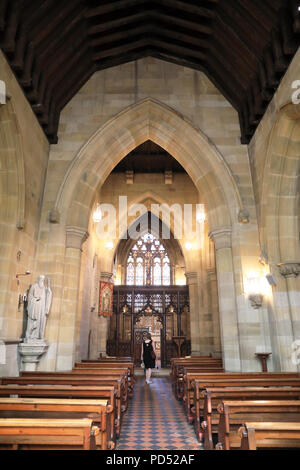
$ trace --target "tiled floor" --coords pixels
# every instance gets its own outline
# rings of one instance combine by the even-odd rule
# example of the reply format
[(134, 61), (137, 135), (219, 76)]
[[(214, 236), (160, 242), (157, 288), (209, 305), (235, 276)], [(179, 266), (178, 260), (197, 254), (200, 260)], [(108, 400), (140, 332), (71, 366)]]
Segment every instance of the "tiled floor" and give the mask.
[(176, 400), (172, 391), (170, 379), (166, 377), (152, 378), (153, 383), (149, 385), (145, 385), (144, 377), (137, 377), (135, 385), (134, 396), (130, 399), (128, 409), (124, 416), (122, 425), (120, 438), (117, 445), (117, 450), (200, 450), (201, 448), (195, 436), (193, 427), (188, 424), (183, 408), (182, 403)]

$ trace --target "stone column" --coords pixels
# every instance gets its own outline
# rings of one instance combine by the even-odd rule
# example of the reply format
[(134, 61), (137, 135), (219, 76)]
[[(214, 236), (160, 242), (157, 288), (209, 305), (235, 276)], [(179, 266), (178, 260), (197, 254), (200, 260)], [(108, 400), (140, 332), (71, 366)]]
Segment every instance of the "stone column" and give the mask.
[(189, 272), (185, 274), (189, 288), (190, 317), (191, 344), (191, 355), (196, 356), (200, 355), (200, 340), (199, 321), (198, 308), (199, 310), (198, 289), (198, 276), (196, 272)]
[(280, 354), (281, 370), (286, 371), (297, 370), (297, 364), (293, 364), (292, 359), (292, 345), (295, 340), (299, 340), (300, 336), (300, 316), (299, 311), (300, 293), (300, 280), (299, 276), (300, 272), (300, 261), (285, 261), (285, 262), (278, 264), (280, 275), (285, 279), (286, 289), (286, 300), (288, 304), (285, 309), (277, 309), (277, 317), (279, 313), (286, 316), (286, 321), (277, 319), (278, 337), (278, 342), (280, 345)]
[(64, 273), (63, 292), (59, 328), (59, 335), (57, 355), (56, 370), (71, 370), (75, 359), (76, 345), (77, 335), (80, 329), (80, 318), (78, 305), (78, 301), (81, 261), (81, 249), (82, 245), (89, 235), (86, 230), (80, 227), (67, 227), (66, 232), (66, 239), (65, 262)]
[(210, 306), (212, 315), (213, 323), (213, 338), (214, 352), (214, 356), (220, 358), (222, 357), (222, 352), (220, 332), (219, 304), (218, 303), (218, 291), (216, 269), (207, 269), (208, 278), (210, 295)]
[(208, 234), (215, 244), (216, 258), (216, 265), (218, 285), (219, 308), (221, 336), (223, 357), (224, 366), (226, 371), (241, 371), (241, 363), (239, 341), (238, 321), (235, 286), (234, 275), (232, 250), (231, 227), (225, 227), (214, 230)]

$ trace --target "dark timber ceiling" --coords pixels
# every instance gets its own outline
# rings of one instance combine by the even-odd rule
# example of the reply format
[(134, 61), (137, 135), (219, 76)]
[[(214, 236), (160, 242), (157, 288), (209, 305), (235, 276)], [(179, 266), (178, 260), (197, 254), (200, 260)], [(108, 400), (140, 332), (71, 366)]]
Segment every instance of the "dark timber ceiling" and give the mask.
[(130, 170), (134, 171), (134, 173), (163, 173), (166, 171), (171, 171), (175, 173), (186, 173), (183, 167), (179, 164), (177, 160), (161, 147), (150, 140), (148, 140), (139, 146), (131, 152), (114, 168), (113, 173), (124, 172)]
[(0, 44), (50, 142), (57, 143), (57, 132), (60, 113), (63, 108), (95, 71), (114, 66), (144, 57), (151, 56), (202, 71), (208, 76), (239, 113), (243, 143), (248, 143), (251, 138), (299, 45), (300, 29), (299, 0), (0, 0)]

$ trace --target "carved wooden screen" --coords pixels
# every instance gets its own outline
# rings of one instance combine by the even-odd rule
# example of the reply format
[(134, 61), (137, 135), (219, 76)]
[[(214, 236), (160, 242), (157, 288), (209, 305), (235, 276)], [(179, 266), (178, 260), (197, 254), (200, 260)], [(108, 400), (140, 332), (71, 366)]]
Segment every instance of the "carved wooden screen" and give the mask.
[(182, 355), (186, 355), (190, 354), (189, 304), (188, 286), (173, 286), (159, 287), (151, 286), (147, 287), (133, 286), (114, 286), (114, 310), (110, 322), (109, 337), (107, 347), (107, 354), (114, 356), (137, 356), (137, 351), (135, 351), (134, 333), (135, 329), (139, 327), (139, 321), (142, 316), (151, 317), (155, 316), (161, 325), (161, 362), (162, 366), (166, 366), (170, 364), (170, 359), (177, 356), (177, 349), (175, 344), (172, 339), (173, 336), (185, 336), (186, 340), (182, 347)]

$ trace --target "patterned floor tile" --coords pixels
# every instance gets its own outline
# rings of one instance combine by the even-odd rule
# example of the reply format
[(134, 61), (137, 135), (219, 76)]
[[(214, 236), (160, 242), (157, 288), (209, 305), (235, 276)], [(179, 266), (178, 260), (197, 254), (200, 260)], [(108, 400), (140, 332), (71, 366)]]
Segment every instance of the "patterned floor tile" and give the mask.
[(188, 424), (182, 404), (176, 400), (173, 394), (170, 381), (168, 377), (164, 377), (154, 378), (151, 386), (145, 384), (143, 377), (137, 377), (135, 385), (134, 396), (129, 403), (128, 409), (124, 416), (122, 425), (120, 438), (117, 444), (116, 450), (202, 450), (195, 436), (193, 427)]

